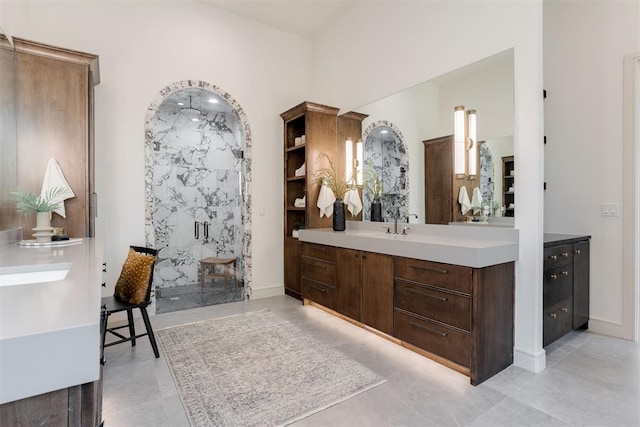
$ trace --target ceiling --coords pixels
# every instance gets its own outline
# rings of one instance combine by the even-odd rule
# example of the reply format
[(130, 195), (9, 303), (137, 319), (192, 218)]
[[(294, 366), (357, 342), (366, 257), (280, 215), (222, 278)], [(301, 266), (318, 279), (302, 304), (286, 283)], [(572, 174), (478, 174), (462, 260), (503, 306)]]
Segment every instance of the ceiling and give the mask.
[(324, 29), (330, 26), (332, 21), (357, 4), (361, 0), (199, 0), (205, 3), (228, 12), (304, 38), (311, 39)]

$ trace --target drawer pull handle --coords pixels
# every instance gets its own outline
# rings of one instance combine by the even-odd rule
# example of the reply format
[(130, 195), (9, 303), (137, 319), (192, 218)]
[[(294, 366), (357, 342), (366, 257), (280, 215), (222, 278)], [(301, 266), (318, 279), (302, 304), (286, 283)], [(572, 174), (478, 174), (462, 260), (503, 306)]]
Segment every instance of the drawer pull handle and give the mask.
[(323, 269), (323, 270), (326, 269), (326, 266), (322, 265), (312, 264), (310, 264), (310, 266)]
[(439, 335), (443, 337), (447, 337), (448, 335), (448, 333), (441, 332), (430, 328), (420, 324), (410, 321), (408, 321), (409, 324), (413, 326), (417, 327), (432, 333)]
[(566, 313), (568, 312), (568, 308), (567, 307), (563, 307), (562, 309), (561, 307), (561, 311), (565, 313)]
[(580, 253), (581, 255), (581, 251), (582, 250), (579, 249), (575, 250), (575, 253), (579, 255)]
[(310, 248), (314, 250), (323, 251), (323, 252), (326, 251), (326, 248), (322, 247), (310, 246)]
[(568, 276), (569, 272), (568, 274), (568, 271), (563, 271), (562, 270), (561, 275), (566, 276)]
[(563, 257), (568, 257), (569, 255), (569, 253), (565, 252), (564, 252), (560, 255)]
[(322, 292), (326, 292), (326, 289), (323, 287), (316, 285), (315, 285), (311, 283), (307, 283), (307, 285)]
[(558, 277), (558, 275), (556, 274), (551, 274), (549, 277), (554, 280), (556, 280)]
[(557, 260), (558, 258), (558, 256), (556, 255), (551, 255), (548, 257), (552, 260)]
[(443, 297), (421, 292), (418, 290), (413, 289), (409, 289), (409, 292), (417, 294), (423, 296), (439, 300), (444, 302), (448, 301), (448, 298), (447, 297)]
[(447, 274), (448, 272), (448, 270), (444, 269), (440, 269), (422, 266), (416, 265), (410, 265), (411, 268), (419, 269), (424, 270), (436, 272), (443, 274)]
[(550, 317), (554, 319), (558, 318), (557, 317), (557, 314), (556, 313), (553, 313), (549, 314)]

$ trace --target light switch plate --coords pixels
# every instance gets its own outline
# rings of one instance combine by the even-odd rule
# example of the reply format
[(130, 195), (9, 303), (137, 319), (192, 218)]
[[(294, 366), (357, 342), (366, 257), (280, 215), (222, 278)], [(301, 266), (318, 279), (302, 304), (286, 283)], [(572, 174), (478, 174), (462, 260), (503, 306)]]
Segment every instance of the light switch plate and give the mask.
[(618, 204), (616, 203), (602, 203), (601, 206), (601, 216), (606, 217), (617, 217), (619, 209), (618, 208)]

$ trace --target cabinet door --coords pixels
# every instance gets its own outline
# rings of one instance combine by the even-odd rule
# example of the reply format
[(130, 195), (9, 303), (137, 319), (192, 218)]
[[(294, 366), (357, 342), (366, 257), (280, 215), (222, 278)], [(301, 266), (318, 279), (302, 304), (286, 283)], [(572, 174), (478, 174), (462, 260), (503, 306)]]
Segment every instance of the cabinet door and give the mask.
[(349, 249), (339, 248), (337, 254), (337, 270), (339, 273), (336, 278), (337, 282), (337, 311), (342, 314), (354, 320), (361, 321), (361, 311), (362, 295), (361, 274), (362, 270), (361, 251)]
[(573, 330), (582, 327), (586, 328), (589, 320), (589, 290), (590, 248), (589, 241), (574, 243), (574, 248), (573, 258), (574, 262), (573, 271)]
[(300, 299), (301, 297), (301, 263), (302, 243), (296, 239), (290, 238), (284, 238), (284, 279), (285, 293)]
[(365, 324), (390, 335), (393, 333), (393, 256), (367, 252), (362, 252), (362, 322)]

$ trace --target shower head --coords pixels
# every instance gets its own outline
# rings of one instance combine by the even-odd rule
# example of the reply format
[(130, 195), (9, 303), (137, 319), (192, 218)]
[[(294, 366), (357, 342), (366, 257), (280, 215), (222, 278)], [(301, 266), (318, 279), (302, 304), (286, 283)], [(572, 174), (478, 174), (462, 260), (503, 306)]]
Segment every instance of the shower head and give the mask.
[(201, 115), (201, 110), (197, 109), (192, 106), (192, 98), (193, 97), (189, 96), (189, 106), (181, 109), (182, 113), (189, 118), (194, 121), (197, 121), (199, 116)]

